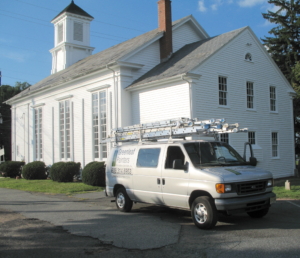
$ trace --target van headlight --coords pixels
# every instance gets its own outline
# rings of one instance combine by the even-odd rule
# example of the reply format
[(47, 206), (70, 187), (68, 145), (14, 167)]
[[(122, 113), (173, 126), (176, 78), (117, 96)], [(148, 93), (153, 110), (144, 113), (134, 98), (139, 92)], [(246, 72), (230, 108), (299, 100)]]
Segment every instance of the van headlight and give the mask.
[(219, 193), (227, 193), (232, 191), (232, 187), (231, 184), (216, 184), (216, 191)]
[(267, 187), (272, 187), (273, 185), (273, 179), (269, 179), (267, 182)]

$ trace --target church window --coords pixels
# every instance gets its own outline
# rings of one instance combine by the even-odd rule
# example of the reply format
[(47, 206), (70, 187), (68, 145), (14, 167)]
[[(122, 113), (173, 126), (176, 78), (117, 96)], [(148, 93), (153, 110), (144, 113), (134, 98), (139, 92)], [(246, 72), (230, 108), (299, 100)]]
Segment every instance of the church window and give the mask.
[(70, 100), (64, 100), (66, 101), (61, 101), (59, 104), (59, 118), (60, 138), (60, 155), (61, 159), (70, 159), (71, 157), (71, 119), (70, 104)]
[(254, 91), (253, 82), (248, 82), (246, 83), (247, 91), (247, 108), (250, 109), (254, 109)]
[(37, 108), (34, 110), (35, 118), (34, 130), (35, 134), (35, 160), (42, 160), (43, 158), (43, 148), (42, 129), (42, 108)]
[(225, 77), (219, 76), (219, 105), (221, 105), (226, 106), (227, 104), (227, 97), (228, 93), (227, 90), (227, 78)]
[(79, 41), (83, 41), (83, 23), (75, 22), (74, 23), (74, 40)]
[(271, 86), (270, 89), (270, 111), (276, 112), (277, 111), (276, 108), (276, 88), (273, 86)]
[(107, 104), (106, 91), (99, 91), (101, 92), (93, 93), (92, 96), (92, 106), (93, 128), (93, 145), (94, 157), (101, 160), (107, 158), (107, 144), (102, 144), (101, 141), (102, 140), (106, 139), (107, 135)]
[(58, 43), (62, 42), (63, 40), (63, 23), (59, 23), (61, 24), (58, 24), (58, 30), (57, 37)]

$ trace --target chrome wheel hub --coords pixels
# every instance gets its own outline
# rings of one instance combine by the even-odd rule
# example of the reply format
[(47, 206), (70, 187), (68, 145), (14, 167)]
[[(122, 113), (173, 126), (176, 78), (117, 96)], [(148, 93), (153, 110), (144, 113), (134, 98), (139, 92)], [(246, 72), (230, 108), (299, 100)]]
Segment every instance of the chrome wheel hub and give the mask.
[(201, 203), (199, 203), (195, 206), (194, 211), (194, 216), (196, 220), (199, 224), (202, 224), (206, 222), (207, 218), (207, 210), (205, 206)]
[(125, 198), (123, 193), (119, 193), (117, 197), (117, 203), (118, 207), (122, 209), (124, 207), (125, 203)]

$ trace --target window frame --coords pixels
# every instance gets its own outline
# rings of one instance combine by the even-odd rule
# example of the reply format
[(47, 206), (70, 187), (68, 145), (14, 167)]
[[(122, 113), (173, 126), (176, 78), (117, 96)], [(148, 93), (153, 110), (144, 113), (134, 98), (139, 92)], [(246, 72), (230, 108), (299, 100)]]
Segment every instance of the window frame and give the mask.
[[(253, 145), (257, 145), (256, 132), (254, 131), (248, 131), (248, 141), (253, 147)], [(254, 139), (254, 143), (252, 143), (251, 139), (250, 141), (251, 138), (250, 134), (254, 134), (254, 137), (252, 137)]]
[[(228, 102), (229, 102), (228, 95), (228, 76), (222, 75), (218, 75), (218, 103), (219, 107), (229, 107)], [(225, 86), (225, 90), (224, 88), (221, 88)], [(224, 101), (225, 103), (225, 104), (223, 103)], [(225, 84), (224, 82), (225, 79)]]
[[(254, 111), (255, 111), (256, 108), (255, 103), (255, 95), (254, 82), (250, 80), (247, 80), (246, 83), (246, 106), (247, 110)], [(252, 84), (252, 94), (253, 95), (249, 94), (249, 91), (251, 91), (251, 89), (249, 90), (248, 86), (250, 86), (248, 85)], [(251, 100), (252, 98), (252, 107), (249, 107), (249, 103), (250, 103), (249, 101), (249, 97)]]
[[(101, 160), (106, 161), (108, 157), (109, 153), (107, 144), (100, 144), (101, 140), (105, 139), (107, 137), (108, 125), (108, 117), (107, 119), (108, 111), (108, 92), (105, 88), (104, 90), (100, 90), (95, 92), (92, 92), (91, 97), (92, 101), (91, 116), (92, 114), (92, 151), (94, 160)], [(101, 95), (104, 94), (105, 98), (104, 103), (101, 104)], [(97, 114), (97, 118), (93, 117)], [(105, 123), (101, 123), (104, 119)], [(97, 99), (94, 99), (95, 96), (97, 96)], [(102, 99), (103, 101), (103, 96)]]
[(37, 161), (42, 161), (43, 159), (43, 111), (42, 107), (36, 107), (38, 108), (34, 108), (34, 144), (35, 142), (34, 151), (34, 159)]
[[(219, 136), (219, 140), (220, 142), (224, 142), (228, 144), (229, 144), (229, 133), (220, 133)], [(226, 139), (224, 140), (226, 141), (222, 140), (222, 136), (226, 137), (228, 139)]]
[(78, 21), (74, 21), (73, 24), (73, 40), (76, 41), (83, 42), (84, 34), (84, 25), (83, 23)]
[[(72, 160), (72, 132), (73, 128), (72, 121), (72, 103), (70, 99), (64, 99), (59, 101), (59, 150), (60, 160), (64, 160), (68, 161)], [(66, 112), (66, 107), (68, 107), (69, 112)], [(63, 105), (63, 112), (61, 112), (62, 110), (62, 103)], [(67, 102), (68, 106), (65, 106)], [(69, 120), (69, 123), (66, 122)], [(66, 126), (69, 125), (69, 128)], [(68, 143), (68, 139), (69, 137), (69, 141)], [(63, 118), (62, 116), (63, 113)], [(68, 134), (69, 131), (69, 136)]]
[(64, 23), (62, 22), (60, 23), (58, 23), (57, 28), (57, 44), (58, 44), (64, 41)]
[[(277, 102), (277, 88), (274, 86), (270, 85), (269, 88), (269, 109), (271, 113), (278, 113)], [(272, 89), (274, 89), (274, 92), (272, 93), (271, 90)], [(275, 98), (272, 98), (272, 94), (275, 96), (273, 97)], [(272, 108), (273, 106), (275, 110), (272, 110)], [(273, 100), (273, 104), (272, 102)]]
[[(272, 131), (271, 134), (271, 158), (274, 159), (278, 159), (280, 158), (279, 151), (279, 135), (278, 131)], [(274, 145), (273, 139), (273, 135), (276, 135), (276, 142)], [(276, 146), (276, 154), (278, 155), (274, 156), (273, 153), (274, 155), (274, 151), (273, 147)]]

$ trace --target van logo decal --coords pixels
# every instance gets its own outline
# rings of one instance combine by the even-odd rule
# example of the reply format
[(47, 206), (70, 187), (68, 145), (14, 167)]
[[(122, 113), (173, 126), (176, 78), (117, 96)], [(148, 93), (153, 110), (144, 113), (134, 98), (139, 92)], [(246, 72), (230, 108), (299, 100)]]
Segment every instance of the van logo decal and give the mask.
[(228, 171), (233, 173), (237, 175), (241, 175), (241, 173), (236, 171), (232, 169), (225, 169)]

